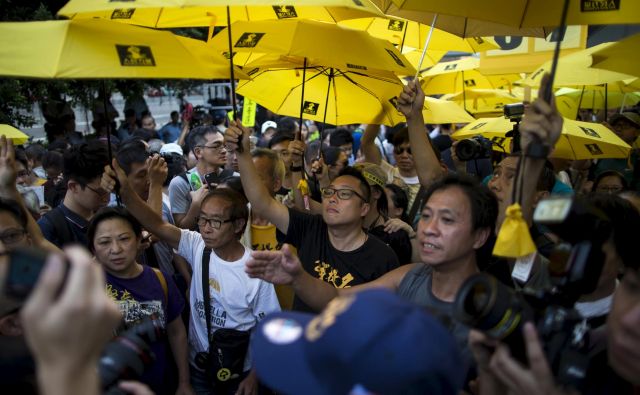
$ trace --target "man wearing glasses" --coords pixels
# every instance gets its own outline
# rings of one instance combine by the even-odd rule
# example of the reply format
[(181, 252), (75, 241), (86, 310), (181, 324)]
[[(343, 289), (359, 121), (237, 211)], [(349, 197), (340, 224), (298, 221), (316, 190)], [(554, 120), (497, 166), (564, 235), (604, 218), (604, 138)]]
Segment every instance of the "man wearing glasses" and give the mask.
[[(229, 149), (237, 149), (238, 139), (242, 135), (243, 152), (237, 154), (242, 183), (254, 213), (274, 224), (280, 233), (280, 240), (297, 248), (304, 269), (312, 275), (338, 288), (346, 288), (373, 280), (398, 266), (398, 261), (394, 252), (380, 240), (367, 234), (362, 227), (362, 222), (369, 209), (370, 187), (360, 172), (348, 167), (322, 191), (322, 215), (311, 215), (290, 209), (273, 198), (267, 189), (260, 181), (260, 177), (252, 161), (247, 138), (249, 131), (241, 125), (232, 124), (224, 135)], [(312, 311), (309, 307), (296, 297), (293, 304), (293, 310)], [(292, 169), (292, 171), (302, 171), (301, 163)]]
[(104, 168), (108, 163), (108, 157), (106, 145), (98, 140), (75, 146), (64, 154), (63, 174), (67, 189), (63, 202), (40, 219), (38, 223), (45, 238), (60, 248), (71, 243), (77, 243), (86, 247), (88, 243), (86, 232), (89, 220), (98, 209), (104, 207), (108, 204), (110, 196), (108, 191), (104, 190), (100, 185), (101, 178)]
[(171, 209), (175, 223), (179, 227), (185, 229), (195, 229), (195, 219), (199, 214), (202, 200), (206, 195), (208, 190), (205, 180), (205, 175), (212, 173), (218, 174), (226, 162), (226, 152), (222, 135), (215, 126), (199, 126), (190, 131), (188, 138), (188, 143), (190, 148), (197, 160), (196, 166), (181, 175), (174, 177), (171, 181), (169, 187), (169, 196)]

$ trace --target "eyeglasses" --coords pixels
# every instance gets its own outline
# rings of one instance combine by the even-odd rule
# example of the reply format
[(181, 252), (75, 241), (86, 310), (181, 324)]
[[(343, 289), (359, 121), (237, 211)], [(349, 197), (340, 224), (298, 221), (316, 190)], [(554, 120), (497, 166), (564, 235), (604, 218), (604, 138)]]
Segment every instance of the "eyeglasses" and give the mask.
[(97, 189), (92, 188), (92, 187), (87, 184), (87, 185), (84, 186), (93, 192), (101, 198), (104, 197), (109, 194), (109, 192), (101, 188)]
[(355, 191), (350, 189), (338, 189), (327, 187), (329, 188), (321, 188), (322, 198), (331, 198), (335, 193), (340, 200), (349, 200), (355, 195), (367, 203), (367, 200), (361, 195)]
[(405, 152), (406, 152), (411, 155), (412, 154), (411, 147), (394, 147), (394, 152), (396, 155), (400, 155)]
[(624, 187), (620, 186), (598, 186), (596, 189), (597, 192), (601, 192), (605, 193), (614, 194), (622, 191)]
[(214, 143), (214, 144), (210, 146), (204, 145), (199, 146), (199, 147), (211, 149), (217, 151), (219, 151), (226, 148), (223, 143)]
[(226, 220), (221, 220), (213, 218), (208, 218), (200, 216), (196, 218), (197, 220), (197, 225), (204, 228), (207, 225), (214, 229), (220, 229), (222, 225), (222, 224), (232, 222), (236, 219), (234, 218), (230, 218)]
[(27, 170), (21, 170), (16, 173), (16, 175), (19, 179), (19, 177), (24, 177), (29, 176), (30, 172)]
[(19, 242), (23, 239), (27, 232), (23, 229), (10, 229), (0, 234), (0, 241), (5, 245), (11, 245), (15, 244)]

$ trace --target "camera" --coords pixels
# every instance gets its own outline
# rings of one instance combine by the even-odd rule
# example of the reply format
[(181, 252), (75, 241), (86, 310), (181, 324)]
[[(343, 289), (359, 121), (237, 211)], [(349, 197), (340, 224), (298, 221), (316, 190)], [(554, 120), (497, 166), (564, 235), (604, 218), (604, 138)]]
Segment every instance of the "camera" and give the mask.
[(515, 103), (511, 104), (505, 104), (503, 110), (504, 114), (504, 117), (514, 122), (518, 122), (521, 120), (524, 113), (525, 107), (523, 103)]
[(138, 379), (147, 367), (156, 360), (149, 345), (164, 337), (166, 333), (162, 322), (155, 314), (144, 318), (137, 324), (124, 332), (107, 344), (99, 361), (98, 370), (103, 389), (105, 394), (114, 395), (125, 394), (116, 386), (121, 379)]
[(461, 140), (458, 143), (455, 148), (455, 153), (460, 161), (468, 161), (478, 159), (490, 158), (492, 151), (492, 141), (482, 136), (475, 136), (470, 138)]
[(539, 203), (534, 214), (534, 222), (547, 227), (562, 240), (552, 252), (549, 266), (552, 288), (545, 290), (532, 290), (527, 288), (518, 292), (501, 283), (489, 274), (478, 274), (471, 277), (461, 286), (454, 303), (454, 317), (467, 325), (482, 331), (489, 337), (500, 340), (508, 345), (514, 357), (526, 364), (527, 359), (521, 325), (528, 321), (535, 323), (545, 349), (545, 355), (559, 383), (579, 389), (585, 377), (588, 364), (588, 336), (589, 328), (585, 320), (573, 306), (580, 296), (591, 293), (596, 289), (605, 259), (601, 246), (611, 236), (611, 225), (606, 215), (580, 198), (563, 196), (546, 199)]

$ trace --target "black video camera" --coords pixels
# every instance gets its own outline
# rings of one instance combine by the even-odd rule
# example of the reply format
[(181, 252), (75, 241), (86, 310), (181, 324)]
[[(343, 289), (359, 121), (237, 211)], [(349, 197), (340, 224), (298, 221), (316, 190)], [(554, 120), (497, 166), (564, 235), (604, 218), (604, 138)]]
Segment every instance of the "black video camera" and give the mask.
[(605, 258), (601, 246), (611, 236), (611, 225), (606, 215), (580, 198), (570, 197), (553, 197), (541, 201), (535, 210), (534, 221), (545, 226), (562, 239), (552, 253), (549, 268), (553, 288), (546, 290), (533, 290), (525, 288), (522, 292), (515, 291), (488, 274), (477, 274), (468, 279), (460, 288), (454, 304), (454, 317), (465, 324), (482, 331), (490, 337), (502, 341), (509, 346), (513, 356), (526, 364), (527, 359), (521, 325), (528, 321), (535, 323), (544, 346), (546, 357), (559, 384), (580, 388), (585, 377), (588, 364), (588, 324), (573, 306), (580, 296), (593, 292), (598, 284)]
[(460, 140), (455, 147), (455, 151), (456, 155), (460, 161), (468, 161), (476, 159), (483, 159), (491, 157), (492, 149), (492, 141), (480, 135), (466, 139)]

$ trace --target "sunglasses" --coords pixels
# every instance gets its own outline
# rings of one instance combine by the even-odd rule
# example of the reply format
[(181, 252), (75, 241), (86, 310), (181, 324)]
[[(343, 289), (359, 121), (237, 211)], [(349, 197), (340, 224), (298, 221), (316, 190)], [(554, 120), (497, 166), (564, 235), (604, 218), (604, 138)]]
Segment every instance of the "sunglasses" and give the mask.
[(411, 155), (412, 153), (411, 148), (409, 147), (394, 147), (394, 152), (396, 155), (400, 155), (406, 152)]

